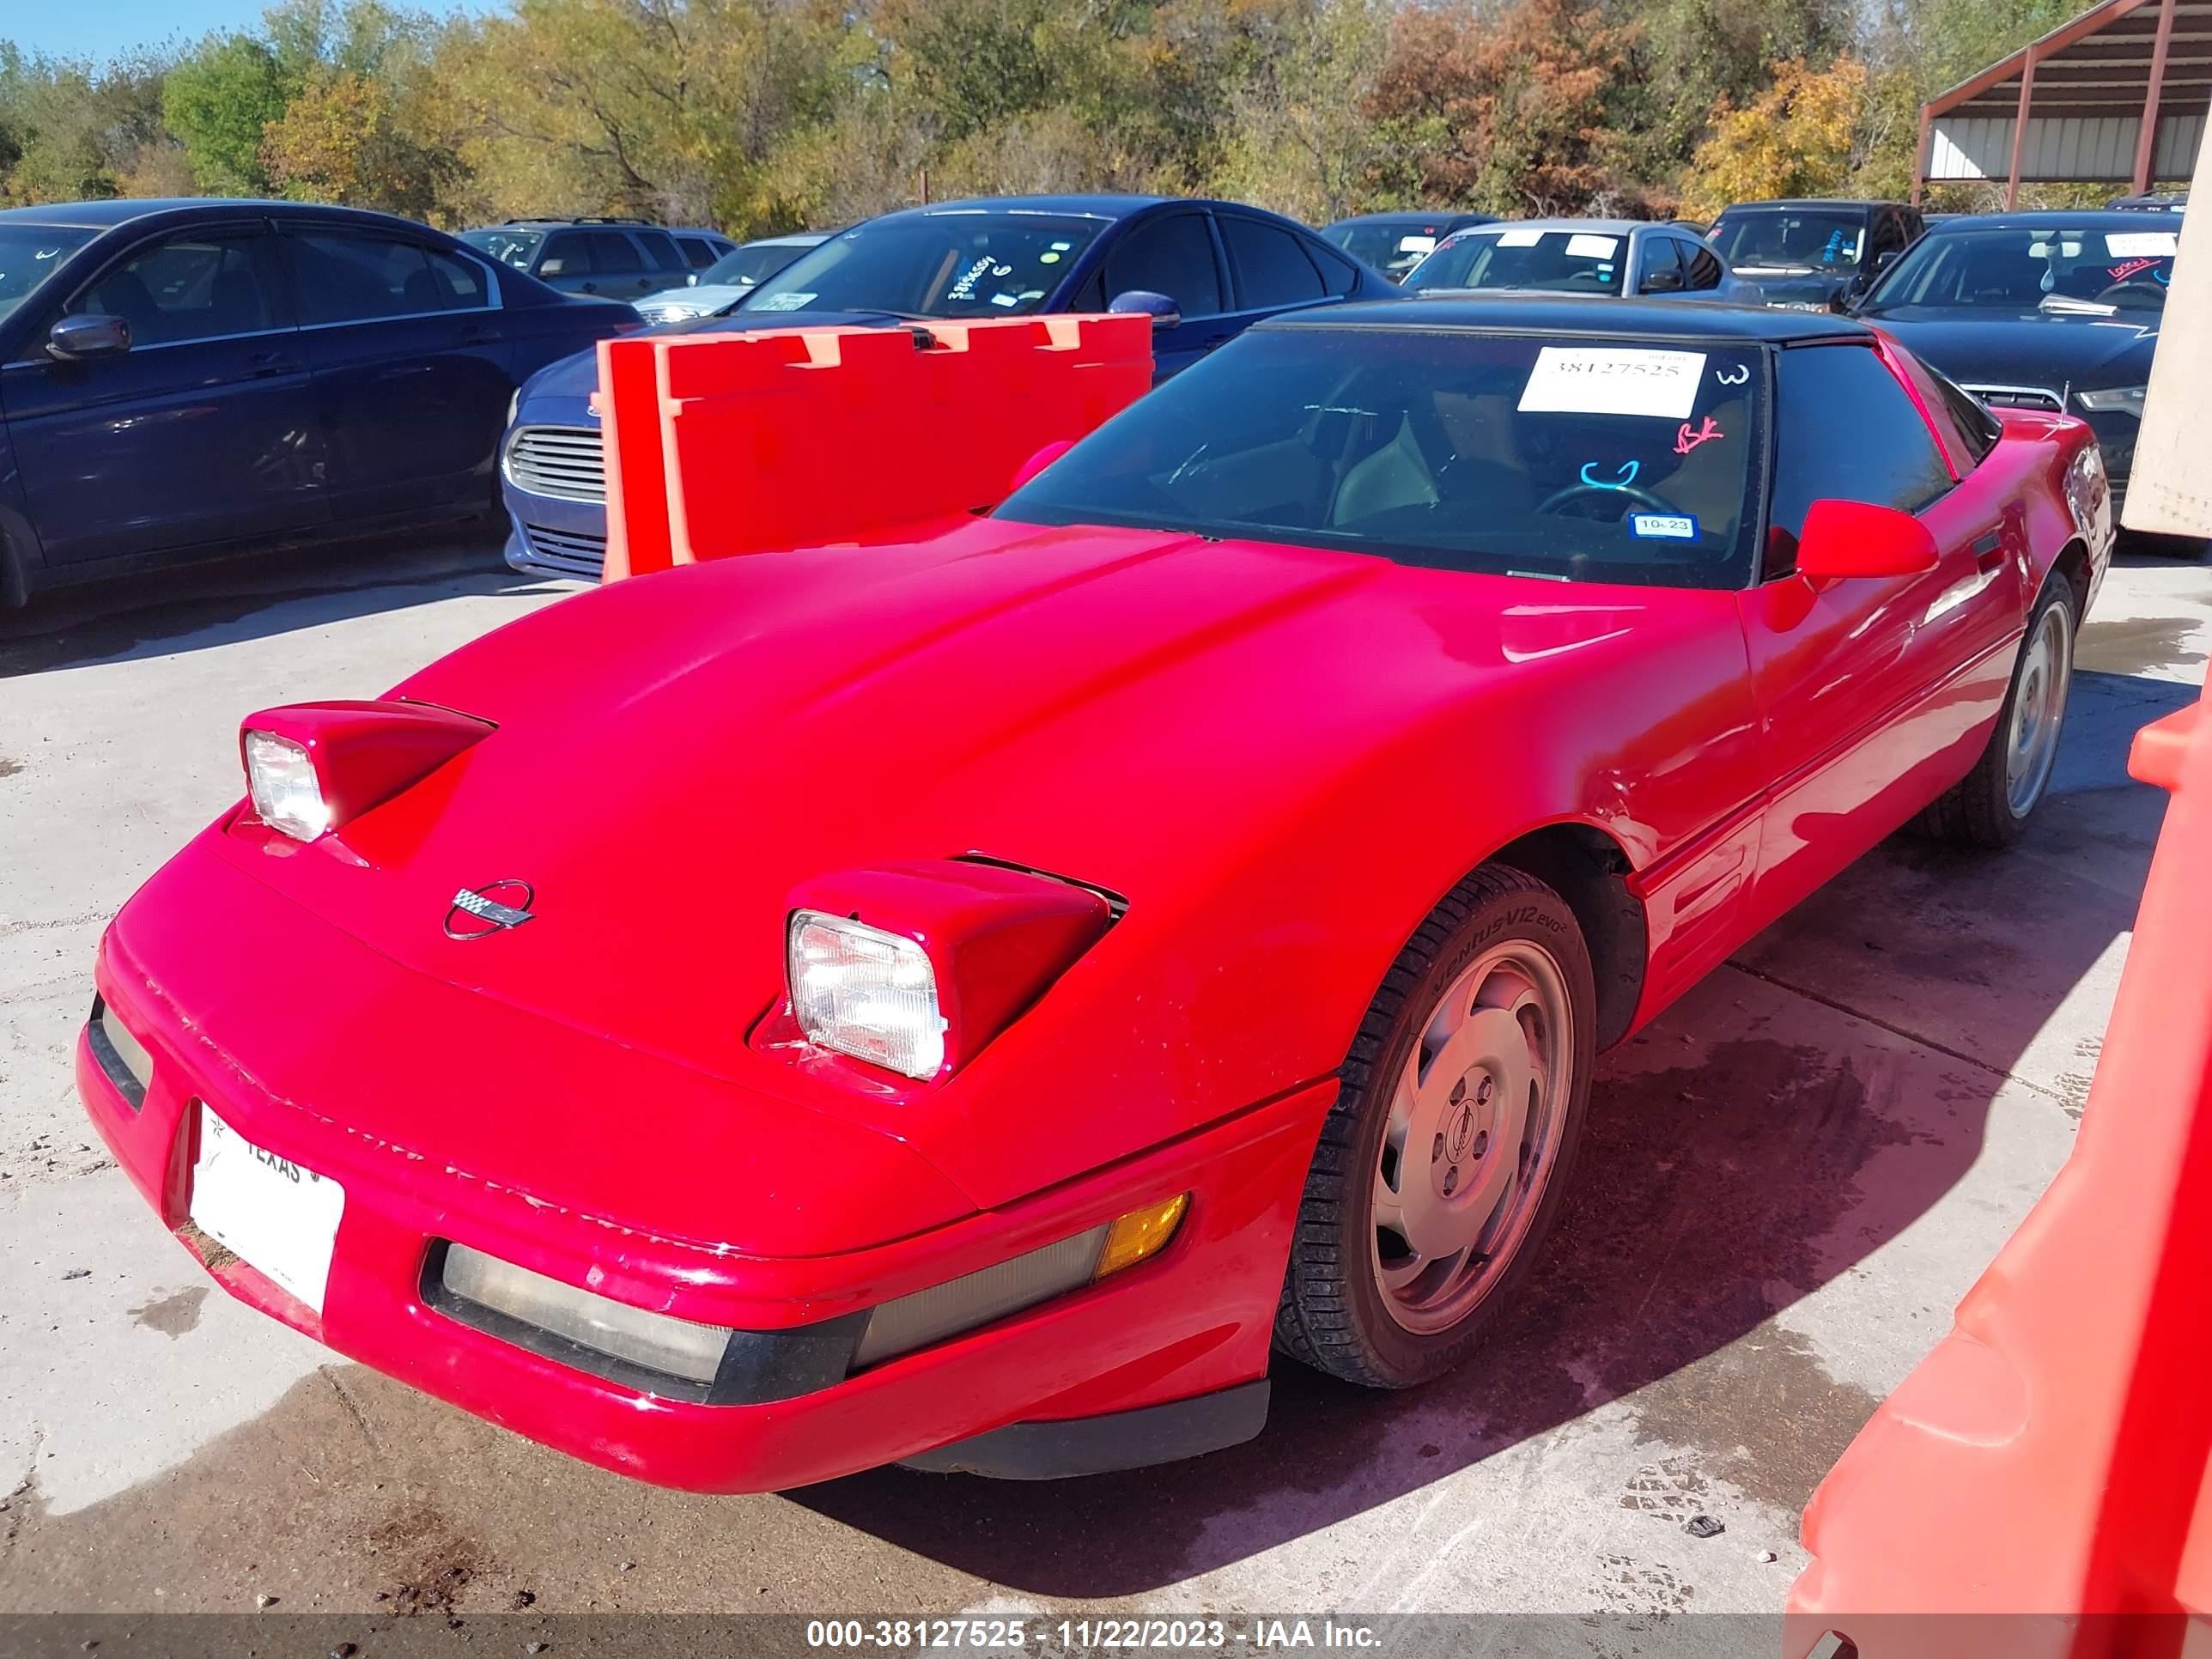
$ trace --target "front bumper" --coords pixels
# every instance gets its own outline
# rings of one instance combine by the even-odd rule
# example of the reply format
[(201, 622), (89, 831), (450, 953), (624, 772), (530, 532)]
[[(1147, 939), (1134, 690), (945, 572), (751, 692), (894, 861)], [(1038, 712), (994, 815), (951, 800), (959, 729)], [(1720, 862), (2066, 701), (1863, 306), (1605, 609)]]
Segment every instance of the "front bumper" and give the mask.
[[(77, 1085), (94, 1126), (165, 1224), (232, 1294), (358, 1361), (532, 1438), (601, 1466), (659, 1484), (709, 1492), (782, 1490), (898, 1461), (1020, 1475), (1078, 1473), (1200, 1451), (1259, 1431), (1272, 1322), (1305, 1168), (1334, 1085), (1303, 1089), (1043, 1194), (871, 1247), (815, 1255), (748, 1256), (708, 1239), (659, 1237), (634, 1217), (587, 1216), (502, 1187), (495, 1171), (456, 1170), (435, 1146), (398, 1146), (256, 1080), (256, 1030), (210, 1030), (194, 1015), (192, 984), (209, 962), (138, 960), (125, 946), (130, 908), (102, 944), (98, 991), (152, 1055), (151, 1083), (134, 1106), (88, 1030), (77, 1047)], [(878, 1303), (960, 1276), (1180, 1190), (1192, 1194), (1181, 1233), (1152, 1261), (981, 1328), (785, 1396), (719, 1405), (668, 1397), (585, 1370), (440, 1310), (425, 1274), (442, 1240), (458, 1241), (558, 1279), (676, 1316), (799, 1340)], [(260, 1146), (340, 1182), (346, 1195), (320, 1314), (197, 1231), (188, 1218), (200, 1102)], [(226, 974), (259, 954), (279, 964), (251, 989), (271, 1023), (313, 1017), (305, 993), (283, 986), (284, 928), (333, 931), (270, 893), (237, 918)], [(395, 1044), (422, 1043), (419, 1087), (450, 1092), (454, 1113), (471, 1109), (471, 1073), (450, 1056), (486, 1060), (449, 1022), (446, 1030), (392, 1033)], [(173, 941), (193, 930), (155, 928), (144, 939)], [(407, 974), (379, 957), (362, 973)], [(324, 975), (323, 997), (347, 994)], [(733, 1207), (763, 1200), (737, 1191)]]

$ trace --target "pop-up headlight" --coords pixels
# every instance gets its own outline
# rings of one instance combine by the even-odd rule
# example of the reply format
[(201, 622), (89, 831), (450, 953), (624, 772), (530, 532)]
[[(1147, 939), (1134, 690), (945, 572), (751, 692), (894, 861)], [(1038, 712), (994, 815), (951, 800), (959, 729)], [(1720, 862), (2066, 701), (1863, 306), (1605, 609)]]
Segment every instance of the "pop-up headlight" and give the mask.
[(380, 701), (300, 704), (262, 711), (241, 723), (241, 750), (253, 811), (264, 824), (299, 842), (312, 842), (410, 787), (491, 732), (489, 722), (422, 704)]

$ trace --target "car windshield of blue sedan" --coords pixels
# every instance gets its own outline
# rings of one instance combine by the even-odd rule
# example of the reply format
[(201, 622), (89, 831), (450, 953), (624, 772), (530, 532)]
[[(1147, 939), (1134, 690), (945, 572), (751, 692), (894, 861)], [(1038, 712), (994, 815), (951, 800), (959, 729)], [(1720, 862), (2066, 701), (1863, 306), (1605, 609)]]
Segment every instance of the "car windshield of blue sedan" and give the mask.
[(1763, 443), (1765, 371), (1757, 343), (1490, 335), (1451, 330), (1305, 326), (1255, 330), (1151, 392), (1048, 467), (1000, 507), (997, 516), (1030, 524), (1126, 526), (1344, 550), (1437, 568), (1654, 586), (1735, 586), (1747, 569)]
[(808, 252), (753, 289), (736, 307), (745, 313), (800, 311), (881, 311), (921, 319), (1020, 315), (1038, 309), (1103, 228), (1101, 220), (1039, 213), (958, 210), (896, 216), (857, 226)]
[(1861, 313), (1905, 319), (1960, 309), (2095, 318), (2163, 309), (2178, 249), (2179, 230), (2148, 221), (2124, 228), (2054, 225), (1943, 230), (1922, 238), (1879, 285)]
[(4, 318), (35, 292), (67, 258), (98, 234), (88, 228), (19, 224), (0, 225), (0, 318)]
[(1617, 234), (1510, 227), (1468, 230), (1447, 240), (1411, 271), (1403, 283), (1408, 289), (1519, 289), (1571, 293), (1616, 295), (1621, 292), (1626, 268), (1626, 238)]

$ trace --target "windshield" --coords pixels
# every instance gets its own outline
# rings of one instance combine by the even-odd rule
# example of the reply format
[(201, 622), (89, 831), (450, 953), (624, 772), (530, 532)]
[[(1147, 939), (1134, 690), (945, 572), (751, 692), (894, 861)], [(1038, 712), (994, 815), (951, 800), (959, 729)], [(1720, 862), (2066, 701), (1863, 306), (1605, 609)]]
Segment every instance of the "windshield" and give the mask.
[(88, 228), (21, 224), (0, 225), (0, 318), (5, 318), (32, 295), (67, 257), (92, 240), (99, 233)]
[(1560, 292), (1617, 295), (1621, 291), (1625, 270), (1625, 237), (1616, 234), (1515, 228), (1464, 231), (1446, 240), (1404, 279), (1407, 289), (1516, 289)]
[(1436, 568), (1657, 586), (1735, 586), (1748, 568), (1765, 380), (1758, 346), (1731, 343), (1701, 350), (1618, 338), (1564, 339), (1429, 330), (1306, 326), (1255, 329), (1135, 403), (1009, 498), (997, 515), (1028, 524), (1133, 526), (1336, 549)]
[(1917, 310), (1966, 309), (2098, 317), (2129, 311), (2162, 310), (2178, 246), (2178, 228), (2090, 228), (2054, 225), (1944, 230), (1922, 238), (1876, 288), (1861, 313), (1901, 315)]
[(1099, 220), (1034, 213), (955, 211), (897, 216), (855, 227), (816, 247), (756, 288), (736, 307), (744, 313), (807, 310), (882, 311), (914, 317), (954, 318), (1024, 314), (1038, 309), (1103, 226)]
[(699, 275), (698, 285), (752, 286), (783, 269), (809, 250), (804, 244), (759, 242), (741, 246), (723, 257)]
[(1437, 246), (1440, 238), (1436, 229), (1417, 222), (1349, 222), (1327, 228), (1322, 234), (1358, 260), (1395, 278), (1401, 278)]
[(1715, 223), (1711, 237), (1727, 264), (1738, 272), (1851, 271), (1858, 267), (1864, 248), (1866, 225), (1863, 216), (1837, 212), (1760, 210), (1724, 211)]
[(527, 271), (532, 258), (544, 236), (544, 231), (506, 228), (471, 229), (460, 233), (459, 240), (515, 269)]

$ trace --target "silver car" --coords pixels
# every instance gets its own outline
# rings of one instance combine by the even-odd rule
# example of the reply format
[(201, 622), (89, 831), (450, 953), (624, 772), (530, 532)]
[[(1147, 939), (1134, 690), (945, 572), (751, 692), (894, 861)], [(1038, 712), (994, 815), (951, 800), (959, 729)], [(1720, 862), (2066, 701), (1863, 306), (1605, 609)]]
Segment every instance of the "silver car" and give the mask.
[(710, 267), (694, 276), (690, 286), (666, 289), (635, 302), (635, 308), (652, 325), (719, 314), (733, 306), (762, 282), (776, 274), (805, 252), (828, 240), (829, 233), (807, 232), (762, 239), (739, 246)]
[(1412, 293), (1520, 290), (1632, 297), (1671, 296), (1753, 307), (1765, 303), (1758, 284), (1733, 275), (1710, 241), (1675, 224), (1620, 220), (1556, 218), (1495, 223), (1467, 228), (1447, 237), (1403, 278), (1403, 288)]

